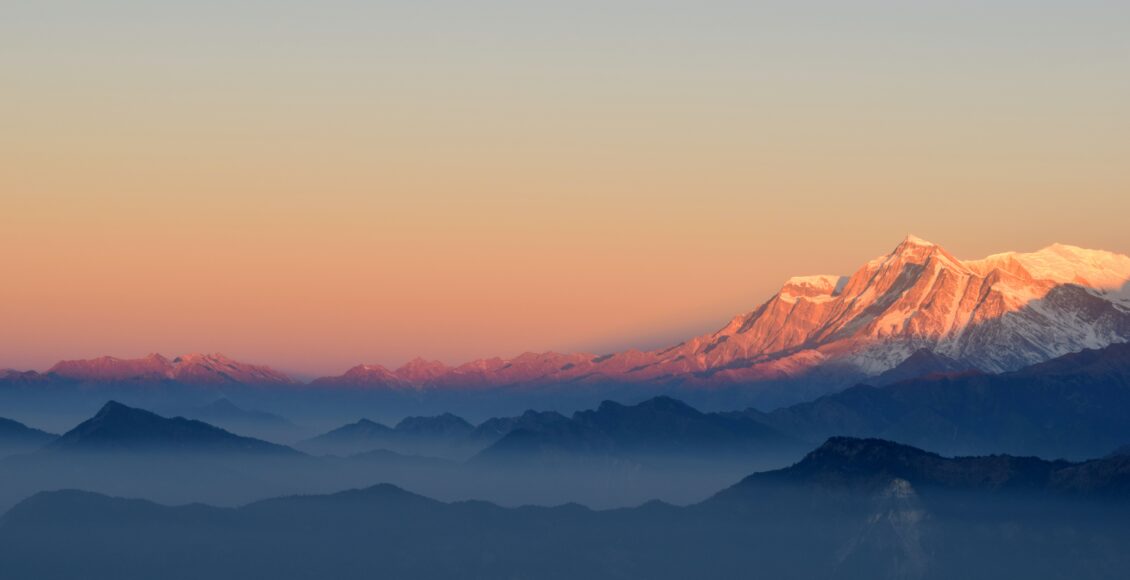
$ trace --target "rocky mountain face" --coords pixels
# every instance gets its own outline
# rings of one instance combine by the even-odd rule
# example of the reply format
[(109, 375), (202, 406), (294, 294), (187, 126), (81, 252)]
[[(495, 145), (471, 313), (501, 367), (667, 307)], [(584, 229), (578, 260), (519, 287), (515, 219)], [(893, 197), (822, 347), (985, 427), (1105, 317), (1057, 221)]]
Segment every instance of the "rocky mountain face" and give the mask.
[(834, 369), (839, 376), (856, 378), (881, 375), (919, 354), (903, 372), (923, 365), (928, 373), (971, 369), (990, 372), (1012, 370), (1071, 352), (1130, 340), (1130, 257), (1058, 244), (1032, 253), (1005, 253), (963, 262), (937, 245), (910, 235), (892, 251), (869, 262), (849, 276), (829, 275), (795, 277), (785, 282), (780, 291), (756, 309), (736, 317), (715, 333), (697, 337), (672, 347), (648, 352), (631, 350), (610, 355), (527, 353), (511, 359), (483, 359), (452, 368), (419, 360), (393, 371), (372, 364), (356, 367), (340, 377), (320, 379), (315, 384), (332, 385), (422, 387), (527, 385), (568, 382), (675, 382), (691, 386), (712, 386), (797, 378), (821, 369)]
[[(910, 235), (890, 252), (869, 262), (850, 275), (803, 276), (789, 279), (773, 297), (751, 311), (737, 316), (719, 330), (667, 348), (650, 351), (631, 350), (599, 356), (585, 353), (527, 353), (511, 358), (480, 359), (457, 366), (417, 358), (394, 370), (376, 364), (357, 365), (339, 376), (318, 378), (311, 386), (402, 391), (607, 384), (715, 387), (820, 379), (841, 388), (865, 378), (889, 374), (879, 381), (889, 383), (923, 373), (966, 371), (999, 372), (1013, 370), (1068, 353), (1130, 340), (1130, 256), (1057, 244), (1032, 253), (1005, 253), (963, 262), (938, 245)], [(270, 385), (291, 384), (292, 379), (267, 367), (236, 362), (221, 355), (187, 355), (170, 360), (155, 354), (139, 359), (102, 358), (59, 362), (46, 375), (83, 382), (143, 383), (168, 380), (201, 385), (255, 384)], [(43, 377), (6, 371), (0, 378), (6, 383), (32, 384)]]

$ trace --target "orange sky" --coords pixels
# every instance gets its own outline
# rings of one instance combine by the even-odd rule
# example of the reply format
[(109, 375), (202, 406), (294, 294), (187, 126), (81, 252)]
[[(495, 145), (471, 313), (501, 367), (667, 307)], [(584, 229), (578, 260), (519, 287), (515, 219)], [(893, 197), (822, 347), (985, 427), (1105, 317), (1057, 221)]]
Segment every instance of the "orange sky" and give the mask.
[(789, 275), (849, 272), (913, 232), (967, 258), (1010, 249), (1031, 250), (1055, 241), (1130, 253), (1125, 217), (1130, 214), (1130, 46), (1127, 11), (1120, 3), (1096, 2), (1032, 11), (931, 8), (879, 3), (842, 15), (830, 2), (818, 16), (765, 3), (690, 8), (660, 3), (641, 17), (637, 3), (581, 4), (568, 12), (493, 1), (471, 16), (456, 3), (379, 15), (362, 3), (334, 2), (332, 10), (286, 2), (269, 14), (227, 10), (218, 3), (162, 9), (119, 0), (94, 10), (75, 1), (71, 7), (26, 5), (0, 25), (0, 64), (6, 78), (0, 105), (0, 367), (44, 368), (59, 358), (215, 351), (305, 374), (337, 373), (358, 362), (397, 364), (417, 354), (454, 363), (480, 356), (550, 349), (596, 351), (658, 345), (714, 328), (765, 299)]

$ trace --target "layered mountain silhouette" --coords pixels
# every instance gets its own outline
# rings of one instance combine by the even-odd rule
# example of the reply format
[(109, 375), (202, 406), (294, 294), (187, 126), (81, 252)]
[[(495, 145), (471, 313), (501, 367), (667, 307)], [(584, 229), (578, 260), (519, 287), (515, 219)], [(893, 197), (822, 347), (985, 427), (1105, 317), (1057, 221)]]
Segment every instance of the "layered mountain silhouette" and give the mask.
[(396, 436), (394, 429), (383, 424), (363, 418), (354, 423), (348, 424), (323, 434), (299, 443), (299, 446), (312, 452), (345, 455), (353, 454), (380, 448), (390, 443)]
[(519, 416), (494, 418), (485, 421), (475, 428), (470, 437), (474, 440), (492, 443), (515, 431), (521, 430), (529, 432), (551, 432), (568, 430), (571, 420), (566, 416), (554, 411), (540, 411), (528, 410)]
[[(583, 455), (641, 458), (649, 454), (706, 456), (757, 450), (763, 455), (788, 450), (799, 440), (813, 445), (829, 437), (840, 435), (891, 439), (951, 454), (1005, 453), (1079, 459), (1104, 455), (1130, 441), (1130, 424), (1124, 420), (1130, 413), (1130, 344), (1114, 344), (1101, 349), (1089, 349), (1017, 370), (998, 374), (956, 369), (949, 360), (923, 350), (908, 360), (926, 374), (879, 387), (863, 384), (807, 402), (767, 412), (750, 409), (741, 412), (703, 413), (671, 397), (657, 397), (632, 406), (606, 401), (596, 409), (567, 416), (559, 413), (530, 411), (518, 416), (483, 421), (467, 438), (466, 447), (483, 449), (475, 461), (497, 461), (512, 457), (518, 463)], [(390, 429), (365, 421), (352, 428), (362, 433), (356, 449), (390, 447)], [(892, 373), (879, 378), (894, 380)]]
[[(581, 501), (600, 506), (630, 505), (655, 497), (684, 502), (697, 500), (755, 468), (783, 465), (804, 451), (795, 441), (746, 418), (701, 413), (673, 399), (661, 398), (631, 406), (607, 403), (595, 411), (578, 413), (570, 419), (555, 413), (528, 412), (519, 417), (490, 420), (476, 428), (454, 415), (406, 418), (392, 429), (371, 421), (359, 421), (299, 447), (318, 453), (318, 443), (339, 450), (338, 456), (311, 456), (265, 441), (239, 436), (203, 422), (179, 417), (168, 418), (115, 402), (107, 403), (93, 416), (35, 452), (0, 460), (0, 510), (36, 490), (72, 487), (179, 503), (190, 502), (238, 503), (284, 493), (316, 493), (379, 481), (397, 482), (448, 499), (482, 497), (509, 504)], [(489, 447), (490, 451), (470, 461), (464, 460)], [(538, 445), (528, 445), (521, 435), (538, 440)]]
[[(606, 401), (595, 410), (577, 412), (569, 420), (555, 413), (526, 414), (511, 422), (509, 432), (473, 458), (476, 464), (510, 463), (542, 468), (559, 461), (593, 457), (618, 458), (635, 462), (659, 461), (676, 458), (701, 460), (728, 457), (761, 458), (787, 456), (801, 448), (799, 442), (760, 422), (737, 415), (703, 413), (677, 400), (667, 397), (657, 397), (632, 406)], [(484, 424), (490, 430), (498, 429)]]
[(310, 452), (348, 455), (374, 450), (462, 459), (475, 455), (471, 463), (481, 466), (504, 464), (546, 467), (545, 461), (598, 457), (616, 458), (635, 462), (677, 457), (715, 460), (723, 458), (759, 458), (792, 456), (801, 450), (803, 443), (755, 419), (737, 414), (703, 413), (684, 403), (669, 397), (655, 397), (632, 406), (605, 400), (596, 410), (576, 412), (570, 417), (554, 412), (528, 411), (519, 416), (489, 419), (476, 427), (453, 414), (403, 419), (394, 429), (366, 418), (297, 444), (299, 448)]
[(44, 450), (52, 452), (92, 452), (203, 453), (295, 454), (293, 449), (251, 438), (239, 436), (203, 422), (179, 417), (166, 418), (145, 410), (130, 407), (111, 400), (95, 415), (51, 442)]
[(0, 417), (0, 457), (36, 450), (55, 439), (59, 436), (41, 430), (29, 427), (17, 421)]
[(445, 413), (434, 417), (409, 417), (402, 420), (396, 426), (395, 431), (421, 437), (428, 437), (449, 438), (464, 437), (473, 431), (473, 426), (464, 419), (451, 413)]
[(106, 356), (93, 359), (61, 361), (47, 371), (47, 375), (84, 383), (148, 383), (170, 381), (193, 385), (219, 386), (236, 384), (249, 385), (283, 385), (295, 382), (282, 373), (265, 366), (242, 363), (217, 353), (213, 354), (188, 354), (169, 359), (159, 354), (151, 354), (141, 359), (122, 359)]
[[(960, 260), (937, 245), (910, 235), (890, 252), (870, 261), (850, 275), (803, 276), (789, 279), (775, 295), (752, 311), (737, 316), (719, 330), (664, 349), (606, 354), (525, 353), (516, 357), (480, 359), (454, 367), (418, 358), (394, 370), (378, 365), (358, 365), (339, 376), (319, 378), (310, 384), (320, 389), (372, 389), (407, 392), (547, 385), (570, 386), (621, 384), (644, 386), (721, 387), (796, 381), (819, 383), (818, 395), (869, 377), (887, 383), (924, 374), (975, 370), (990, 373), (1014, 370), (1068, 353), (1130, 340), (1130, 257), (1058, 244), (1030, 253), (1008, 252), (977, 260)], [(187, 355), (169, 360), (157, 354), (140, 359), (103, 358), (58, 363), (46, 373), (48, 380), (125, 384), (169, 381), (197, 385), (289, 385), (296, 381), (267, 367), (236, 362), (220, 355)], [(41, 375), (7, 371), (0, 382), (29, 384), (43, 379)]]
[(867, 379), (867, 383), (876, 386), (882, 386), (906, 380), (922, 377), (945, 375), (951, 375), (977, 372), (969, 366), (958, 361), (924, 348), (916, 351), (896, 366), (876, 376)]
[(845, 579), (999, 578), (1002, 572), (1027, 578), (1117, 578), (1130, 564), (1124, 545), (1130, 537), (1130, 498), (1123, 458), (1071, 463), (1001, 456), (950, 458), (881, 440), (835, 438), (789, 468), (751, 476), (703, 503), (681, 508), (654, 502), (630, 509), (595, 511), (579, 506), (503, 508), (482, 501), (443, 503), (385, 484), (331, 494), (283, 497), (229, 509), (197, 505), (175, 507), (78, 491), (43, 492), (26, 499), (0, 518), (0, 561), (13, 577), (216, 578), (527, 577), (550, 578), (748, 578), (752, 570), (758, 576)]
[(754, 471), (787, 465), (832, 435), (881, 438), (953, 455), (1007, 454), (1076, 460), (1105, 456), (1130, 441), (1130, 344), (1115, 344), (1099, 350), (1085, 350), (1012, 372), (936, 374), (879, 387), (860, 385), (814, 401), (772, 411), (704, 412), (670, 397), (657, 397), (628, 405), (610, 402), (568, 415), (540, 410), (488, 420), (474, 426), (450, 415), (410, 419), (393, 429), (368, 420), (342, 430), (338, 457), (310, 457), (267, 442), (242, 437), (199, 421), (161, 416), (114, 402), (40, 450), (0, 460), (0, 509), (38, 490), (74, 487), (173, 502), (237, 503), (285, 493), (317, 493), (380, 481), (394, 482), (445, 500), (483, 498), (509, 505), (582, 501), (594, 506), (621, 507), (656, 497), (679, 503), (696, 501)]
[(1130, 499), (1130, 457), (1115, 456), (1075, 463), (1063, 460), (1050, 461), (1038, 458), (1005, 455), (946, 457), (914, 447), (880, 439), (865, 439), (834, 436), (799, 462), (784, 469), (751, 475), (733, 487), (719, 494), (715, 499), (724, 500), (734, 495), (757, 494), (762, 487), (786, 485), (825, 489), (837, 488), (869, 493), (884, 491), (892, 481), (902, 481), (919, 490), (938, 490), (993, 493), (1020, 492), (1037, 492), (1048, 495), (1079, 495), (1091, 498), (1106, 497)]
[(1100, 456), (1130, 440), (1130, 426), (1125, 419), (1130, 411), (1130, 344), (1115, 344), (1102, 349), (1085, 350), (1012, 372), (925, 376), (882, 387), (861, 385), (811, 401), (766, 413), (751, 409), (740, 414), (812, 442), (834, 435), (845, 435), (886, 438), (954, 454), (1001, 452), (1026, 455), (1079, 458)]
[(110, 401), (90, 418), (34, 451), (0, 459), (0, 511), (20, 498), (40, 490), (76, 487), (118, 495), (132, 495), (167, 501), (244, 502), (267, 495), (328, 488), (307, 485), (311, 479), (327, 480), (319, 471), (326, 468), (314, 459), (288, 447), (234, 434), (203, 422), (180, 417), (166, 418), (149, 411)]
[(287, 419), (271, 413), (240, 407), (224, 396), (206, 404), (186, 409), (178, 414), (187, 418), (199, 420), (225, 429), (237, 433), (275, 441), (290, 441), (300, 437), (304, 430)]
[(299, 448), (315, 453), (346, 455), (381, 449), (408, 454), (459, 457), (466, 454), (461, 448), (474, 427), (462, 418), (450, 413), (429, 417), (416, 416), (404, 418), (393, 428), (365, 418), (299, 443)]
[(50, 377), (46, 374), (33, 371), (20, 371), (13, 369), (0, 369), (0, 385), (8, 387), (35, 387), (42, 386), (49, 383), (52, 378), (60, 378), (58, 377)]
[[(430, 387), (609, 381), (676, 383), (687, 385), (717, 385), (797, 378), (822, 367), (839, 376), (855, 378), (880, 375), (911, 359), (911, 365), (902, 369), (904, 379), (916, 365), (931, 373), (973, 369), (989, 372), (1012, 370), (1071, 352), (1130, 340), (1130, 257), (1058, 244), (1030, 253), (1003, 253), (972, 261), (961, 261), (935, 244), (908, 235), (892, 252), (871, 261), (849, 276), (806, 276), (789, 279), (775, 296), (751, 312), (737, 316), (717, 332), (654, 351), (630, 351), (601, 356), (587, 354), (527, 353), (512, 359), (484, 359), (453, 367), (419, 361), (393, 371), (377, 365), (359, 365), (341, 376), (315, 380), (319, 386)], [(411, 372), (426, 364), (427, 373)]]

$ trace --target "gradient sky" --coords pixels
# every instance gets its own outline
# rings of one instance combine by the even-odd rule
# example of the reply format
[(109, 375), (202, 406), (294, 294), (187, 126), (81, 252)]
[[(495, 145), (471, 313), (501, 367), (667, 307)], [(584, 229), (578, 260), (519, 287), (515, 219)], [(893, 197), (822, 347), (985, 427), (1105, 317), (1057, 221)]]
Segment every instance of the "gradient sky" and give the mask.
[(967, 259), (1009, 249), (1033, 250), (1055, 241), (1130, 253), (1130, 3), (1109, 1), (841, 2), (609, 1), (231, 1), (18, 0), (4, 3), (0, 39), (0, 367), (41, 369), (62, 358), (213, 351), (306, 374), (337, 373), (360, 361), (397, 365), (415, 354), (456, 363), (475, 357), (551, 349), (601, 352), (631, 346), (652, 347), (721, 326), (730, 316), (757, 306), (789, 275), (849, 272), (913, 232)]

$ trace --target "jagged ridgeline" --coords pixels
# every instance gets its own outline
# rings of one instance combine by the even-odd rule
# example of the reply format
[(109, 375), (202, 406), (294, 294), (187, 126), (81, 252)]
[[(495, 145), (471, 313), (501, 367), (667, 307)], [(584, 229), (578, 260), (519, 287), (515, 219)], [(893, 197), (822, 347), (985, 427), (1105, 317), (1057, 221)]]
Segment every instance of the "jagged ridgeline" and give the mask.
[[(395, 370), (374, 364), (359, 365), (338, 376), (318, 378), (309, 384), (319, 389), (371, 389), (420, 392), (568, 386), (578, 391), (587, 386), (629, 385), (707, 391), (737, 386), (750, 391), (769, 390), (764, 400), (789, 404), (872, 378), (882, 382), (928, 372), (972, 370), (994, 372), (1014, 370), (1068, 353), (1130, 340), (1130, 257), (1058, 244), (1030, 253), (1007, 252), (976, 260), (960, 260), (939, 246), (910, 235), (889, 253), (873, 259), (850, 275), (801, 276), (788, 280), (776, 294), (750, 312), (736, 316), (720, 330), (663, 349), (606, 354), (546, 352), (482, 359), (451, 367), (439, 362), (416, 359)], [(295, 386), (296, 381), (270, 368), (237, 362), (221, 355), (193, 355), (167, 359), (159, 355), (130, 360), (109, 357), (58, 363), (44, 375), (7, 371), (5, 381), (30, 383), (54, 380), (87, 383), (139, 383), (170, 382), (205, 385), (250, 385)]]
[(752, 475), (704, 502), (683, 507), (654, 502), (630, 509), (595, 511), (579, 506), (503, 508), (484, 502), (440, 502), (385, 484), (327, 495), (283, 497), (229, 509), (195, 505), (173, 507), (76, 491), (43, 492), (25, 500), (0, 518), (0, 564), (11, 577), (173, 578), (373, 578), (526, 577), (549, 578), (717, 578), (942, 579), (951, 578), (996, 579), (1003, 574), (1027, 578), (1115, 578), (1129, 566), (1130, 458), (1119, 456), (1078, 463), (1006, 456), (951, 458), (877, 439), (833, 438), (789, 468)]

